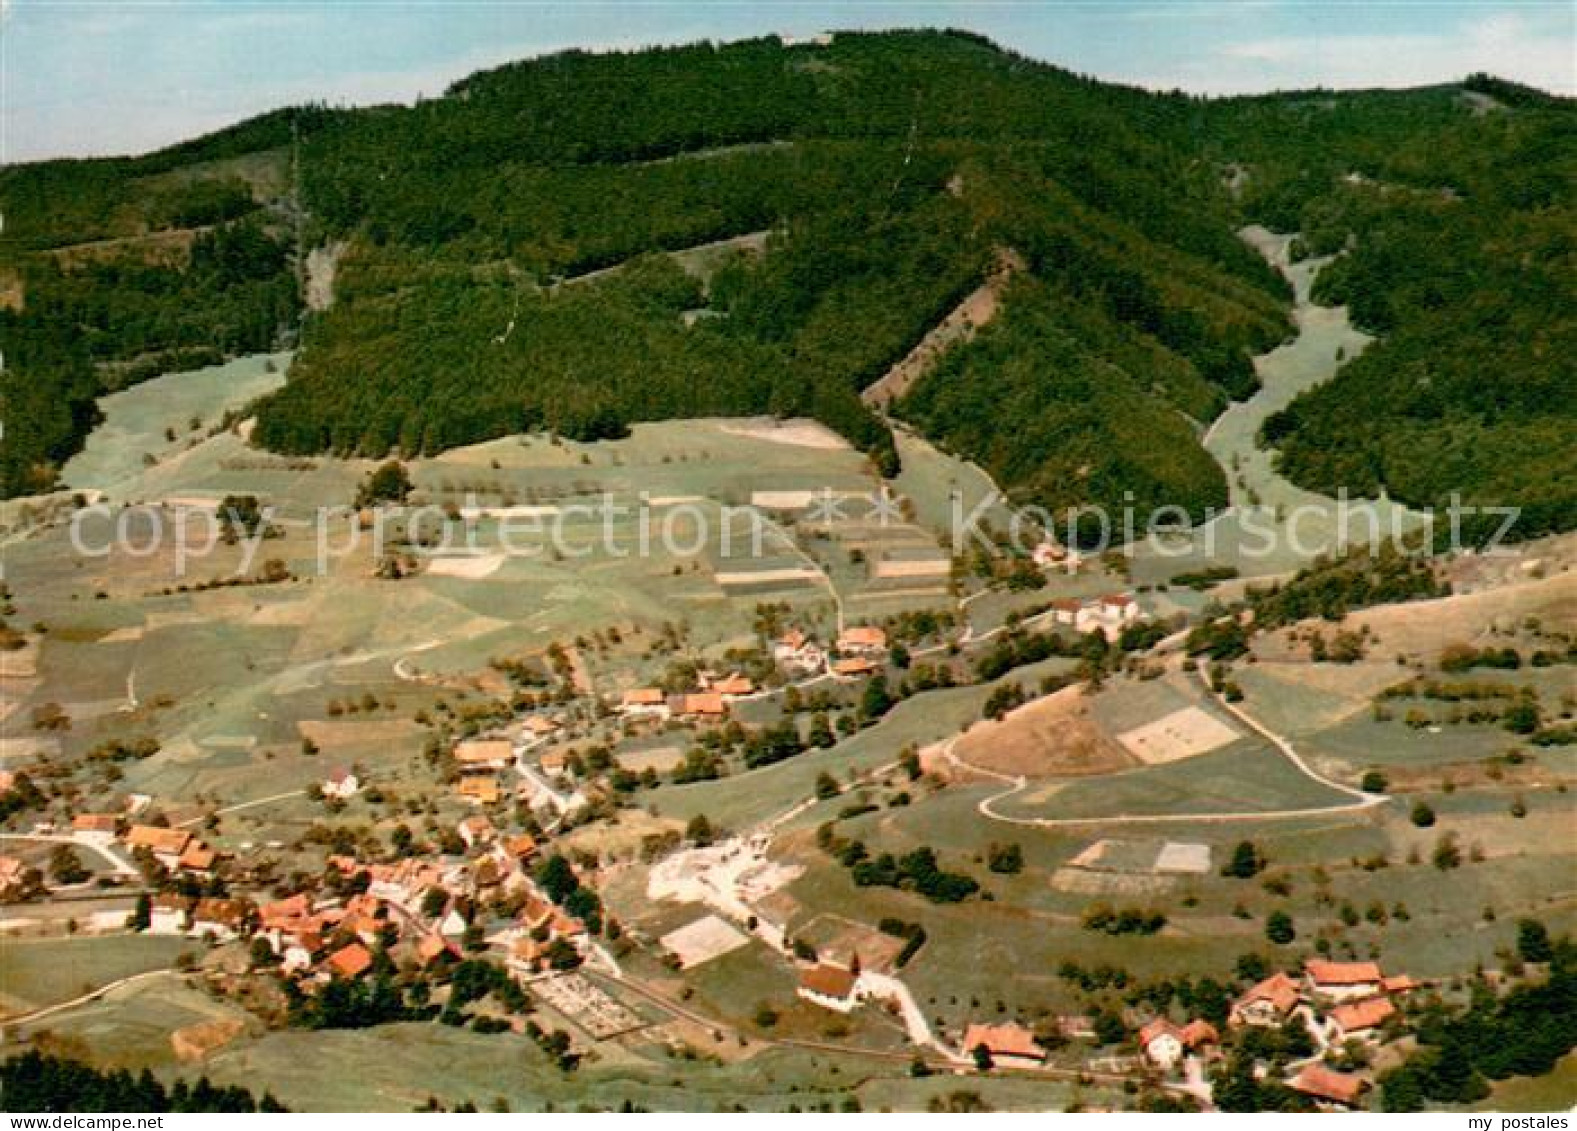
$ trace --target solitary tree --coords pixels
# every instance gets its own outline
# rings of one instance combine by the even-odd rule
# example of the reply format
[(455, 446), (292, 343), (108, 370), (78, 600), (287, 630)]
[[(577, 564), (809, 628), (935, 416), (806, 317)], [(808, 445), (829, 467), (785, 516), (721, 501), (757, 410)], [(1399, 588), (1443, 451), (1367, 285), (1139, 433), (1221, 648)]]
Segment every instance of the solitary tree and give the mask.
[(1285, 911), (1275, 911), (1266, 919), (1265, 933), (1268, 940), (1279, 945), (1288, 945), (1296, 939), (1296, 931), (1292, 918)]

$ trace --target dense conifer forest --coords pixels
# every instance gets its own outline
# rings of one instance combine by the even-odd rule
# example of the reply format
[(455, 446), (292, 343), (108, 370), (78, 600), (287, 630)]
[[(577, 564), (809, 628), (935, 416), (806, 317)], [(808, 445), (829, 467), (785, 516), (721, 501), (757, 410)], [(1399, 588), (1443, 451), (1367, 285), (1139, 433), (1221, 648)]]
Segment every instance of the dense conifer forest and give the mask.
[[(888, 474), (897, 466), (889, 423), (859, 396), (1010, 253), (1022, 264), (998, 319), (886, 410), (915, 429), (986, 466), (1019, 500), (1051, 506), (1177, 503), (1193, 514), (1226, 501), (1226, 482), (1197, 439), (1221, 408), (1257, 387), (1249, 357), (1289, 335), (1287, 286), (1233, 232), (1247, 221), (1303, 233), (1299, 254), (1340, 254), (1320, 278), (1320, 300), (1346, 303), (1379, 343), (1265, 425), (1286, 472), (1300, 483), (1437, 504), (1448, 491), (1529, 508), (1523, 535), (1577, 526), (1572, 245), (1572, 104), (1480, 76), (1458, 86), (1390, 93), (1311, 93), (1213, 101), (1107, 85), (1020, 57), (965, 32), (839, 34), (830, 45), (783, 45), (776, 38), (602, 55), (571, 52), (482, 72), (413, 107), (287, 109), (145, 158), (40, 163), (0, 170), (8, 223), (0, 248), (6, 437), (0, 487), (7, 496), (46, 488), (95, 420), (94, 396), (166, 369), (298, 341), (289, 384), (260, 404), (255, 443), (286, 452), (418, 454), (539, 427), (582, 440), (618, 436), (636, 421), (707, 414), (808, 414), (844, 434)], [(338, 249), (332, 306), (305, 311), (303, 249)]]

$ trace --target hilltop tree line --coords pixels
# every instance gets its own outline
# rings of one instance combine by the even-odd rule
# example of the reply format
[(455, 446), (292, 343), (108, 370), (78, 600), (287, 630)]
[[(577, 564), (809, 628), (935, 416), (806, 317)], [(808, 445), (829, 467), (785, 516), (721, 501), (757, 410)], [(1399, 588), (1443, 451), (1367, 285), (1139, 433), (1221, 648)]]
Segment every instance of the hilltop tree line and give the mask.
[[(857, 396), (1011, 252), (1021, 264), (997, 322), (887, 409), (991, 471), (1019, 500), (1053, 507), (1177, 504), (1195, 519), (1227, 498), (1224, 477), (1196, 441), (1201, 428), (1257, 384), (1249, 358), (1287, 336), (1287, 284), (1232, 233), (1247, 220), (1302, 234), (1296, 255), (1340, 255), (1320, 275), (1317, 298), (1345, 304), (1380, 341), (1265, 424), (1285, 471), (1300, 483), (1438, 505), (1457, 489), (1471, 502), (1522, 506), (1521, 537), (1577, 525), (1571, 246), (1571, 104), (1483, 76), (1460, 88), (1209, 100), (1110, 86), (1023, 58), (964, 32), (840, 34), (830, 46), (786, 46), (774, 38), (598, 55), (570, 52), (479, 73), (412, 107), (285, 110), (143, 158), (45, 163), (0, 170), (8, 211), (0, 267), (21, 282), (22, 303), (0, 313), (7, 339), (5, 494), (45, 488), (94, 422), (95, 393), (191, 361), (193, 347), (229, 354), (268, 347), (301, 312), (283, 223), (301, 218), (308, 245), (343, 244), (331, 309), (301, 316), (302, 349), (288, 386), (262, 405), (256, 440), (281, 451), (416, 455), (531, 428), (589, 441), (617, 437), (638, 421), (722, 412), (807, 415), (836, 429), (891, 474), (897, 454), (885, 421)], [(61, 267), (45, 248), (183, 229), (197, 234), (188, 260), (156, 261), (105, 251)], [(649, 258), (711, 241), (764, 233), (766, 250)], [(282, 185), (297, 175), (301, 199), (274, 200), (238, 175), (243, 157)]]

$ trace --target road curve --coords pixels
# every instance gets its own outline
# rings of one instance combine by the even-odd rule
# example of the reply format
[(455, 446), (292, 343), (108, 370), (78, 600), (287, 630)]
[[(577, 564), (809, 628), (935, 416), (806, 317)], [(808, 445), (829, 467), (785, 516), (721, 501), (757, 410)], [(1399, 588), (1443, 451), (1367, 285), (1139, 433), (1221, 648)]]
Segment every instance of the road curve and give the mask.
[(1162, 824), (1289, 820), (1365, 811), (1388, 803), (1392, 799), (1384, 793), (1369, 793), (1328, 779), (1309, 766), (1286, 738), (1271, 731), (1238, 707), (1211, 691), (1202, 672), (1198, 677), (1207, 695), (1216, 703), (1268, 742), (1300, 772), (1320, 785), (1353, 798), (1350, 802), (1324, 806), (1274, 810), (1173, 814), (1121, 814), (1073, 818), (1042, 818), (1006, 815), (995, 810), (996, 804), (1026, 789), (1029, 780), (1022, 776), (1014, 777), (985, 769), (962, 760), (953, 752), (958, 736), (948, 740), (937, 753), (958, 768), (1006, 783), (1010, 788), (981, 800), (976, 810), (989, 819), (1022, 826), (1045, 828), (1074, 828), (1116, 824)]

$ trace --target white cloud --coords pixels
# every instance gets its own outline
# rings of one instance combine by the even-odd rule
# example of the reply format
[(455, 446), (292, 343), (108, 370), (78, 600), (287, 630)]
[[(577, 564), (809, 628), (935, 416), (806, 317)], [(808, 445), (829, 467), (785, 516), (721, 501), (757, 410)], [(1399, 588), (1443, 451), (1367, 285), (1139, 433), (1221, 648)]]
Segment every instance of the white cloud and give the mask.
[(1574, 17), (1571, 9), (1556, 9), (1537, 19), (1515, 12), (1498, 13), (1435, 31), (1403, 34), (1314, 34), (1267, 37), (1224, 43), (1208, 58), (1185, 64), (1175, 76), (1156, 76), (1160, 84), (1213, 93), (1238, 93), (1304, 87), (1407, 87), (1459, 79), (1472, 72), (1485, 71), (1567, 95), (1577, 93), (1577, 57), (1574, 53)]

